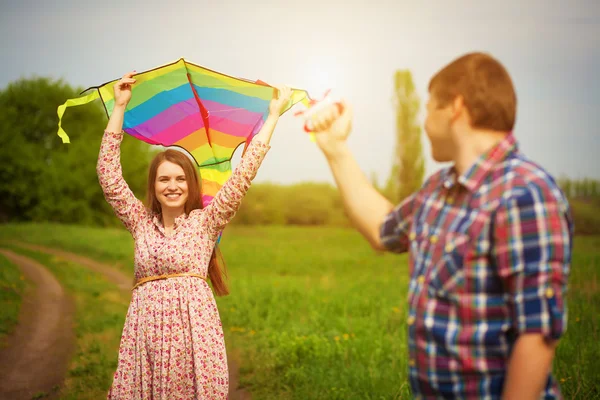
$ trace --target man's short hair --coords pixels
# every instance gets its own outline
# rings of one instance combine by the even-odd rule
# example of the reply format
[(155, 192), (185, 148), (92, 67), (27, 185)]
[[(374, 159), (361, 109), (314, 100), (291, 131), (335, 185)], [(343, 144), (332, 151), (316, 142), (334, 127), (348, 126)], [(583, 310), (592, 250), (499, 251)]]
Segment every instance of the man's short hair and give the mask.
[(512, 80), (507, 71), (501, 63), (486, 53), (475, 52), (464, 55), (454, 60), (438, 72), (431, 80), (429, 86), (430, 95), (436, 99), (440, 107), (446, 106), (458, 96), (462, 96), (465, 105), (470, 115), (473, 128), (501, 131), (512, 131), (515, 125), (517, 100)]

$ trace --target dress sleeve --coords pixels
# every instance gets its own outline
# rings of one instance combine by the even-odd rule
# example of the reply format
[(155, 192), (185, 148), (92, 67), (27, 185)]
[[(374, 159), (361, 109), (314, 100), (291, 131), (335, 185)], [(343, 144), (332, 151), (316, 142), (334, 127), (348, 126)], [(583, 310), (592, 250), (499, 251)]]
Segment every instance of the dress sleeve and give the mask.
[(203, 214), (205, 218), (208, 229), (213, 237), (217, 237), (220, 233), (236, 214), (241, 204), (242, 199), (246, 194), (266, 154), (270, 149), (269, 145), (253, 139), (240, 162), (233, 172), (231, 176), (204, 210)]
[(147, 214), (146, 209), (142, 202), (136, 198), (134, 194), (130, 189), (123, 177), (120, 161), (120, 145), (123, 138), (123, 132), (117, 133), (109, 132), (105, 131), (102, 140), (96, 169), (100, 185), (103, 191), (105, 198), (113, 209), (116, 215), (122, 222), (131, 234), (134, 235), (139, 223)]

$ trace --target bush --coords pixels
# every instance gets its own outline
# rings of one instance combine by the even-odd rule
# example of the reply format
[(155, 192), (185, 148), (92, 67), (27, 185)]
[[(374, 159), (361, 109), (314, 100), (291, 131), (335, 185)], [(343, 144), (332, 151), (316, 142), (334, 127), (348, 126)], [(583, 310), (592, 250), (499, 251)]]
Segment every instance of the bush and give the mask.
[(600, 235), (600, 206), (594, 202), (590, 201), (578, 200), (570, 200), (570, 203), (572, 210), (575, 228), (575, 234), (580, 235)]
[(315, 225), (348, 226), (349, 222), (345, 215), (340, 196), (336, 188), (331, 185), (323, 183), (303, 183), (286, 186), (269, 183), (259, 183), (253, 185), (243, 201), (239, 211), (232, 223), (244, 225)]

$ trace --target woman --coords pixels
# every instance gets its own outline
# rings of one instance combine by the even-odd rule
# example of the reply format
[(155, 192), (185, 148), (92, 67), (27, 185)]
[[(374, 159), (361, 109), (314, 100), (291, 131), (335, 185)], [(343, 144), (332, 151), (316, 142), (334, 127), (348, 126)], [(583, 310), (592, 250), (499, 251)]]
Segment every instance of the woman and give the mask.
[(180, 152), (168, 150), (157, 155), (150, 167), (149, 175), (148, 208), (136, 198), (123, 178), (120, 162), (120, 144), (123, 137), (122, 127), (125, 109), (131, 98), (131, 86), (136, 83), (132, 73), (128, 73), (114, 85), (115, 105), (102, 140), (97, 167), (98, 177), (106, 199), (135, 239), (135, 276), (136, 280), (122, 335), (117, 369), (108, 395), (109, 399), (223, 399), (228, 397), (228, 369), (222, 327), (214, 296), (206, 280), (209, 274), (216, 294), (227, 294), (214, 253), (216, 241), (220, 233), (236, 212), (270, 146), (269, 142), (281, 112), (290, 99), (291, 91), (286, 87), (279, 90), (279, 97), (272, 99), (267, 120), (260, 131), (252, 140), (240, 163), (229, 179), (207, 207), (202, 210), (198, 177), (190, 160)]

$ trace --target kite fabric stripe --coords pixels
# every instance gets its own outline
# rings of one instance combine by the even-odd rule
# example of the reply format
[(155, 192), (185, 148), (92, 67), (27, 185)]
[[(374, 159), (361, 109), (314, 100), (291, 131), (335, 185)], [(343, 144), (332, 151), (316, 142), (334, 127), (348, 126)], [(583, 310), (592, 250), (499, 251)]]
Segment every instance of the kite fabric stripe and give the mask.
[[(126, 109), (123, 126), (124, 132), (149, 144), (165, 146), (176, 146), (185, 150), (197, 163), (202, 181), (203, 206), (209, 203), (231, 174), (231, 159), (236, 149), (242, 144), (246, 147), (268, 117), (270, 101), (273, 95), (274, 88), (267, 84), (229, 76), (189, 62), (182, 58), (177, 61), (151, 70), (135, 74), (136, 83), (132, 89), (132, 97)], [(71, 99), (59, 107), (59, 135), (65, 144), (70, 141), (61, 126), (61, 120), (66, 107), (88, 103), (100, 97), (109, 116), (114, 108), (114, 97), (113, 86), (117, 79), (89, 89), (97, 89), (92, 93), (76, 99)], [(311, 103), (307, 91), (294, 89), (290, 103), (283, 112), (300, 102), (307, 106)]]

